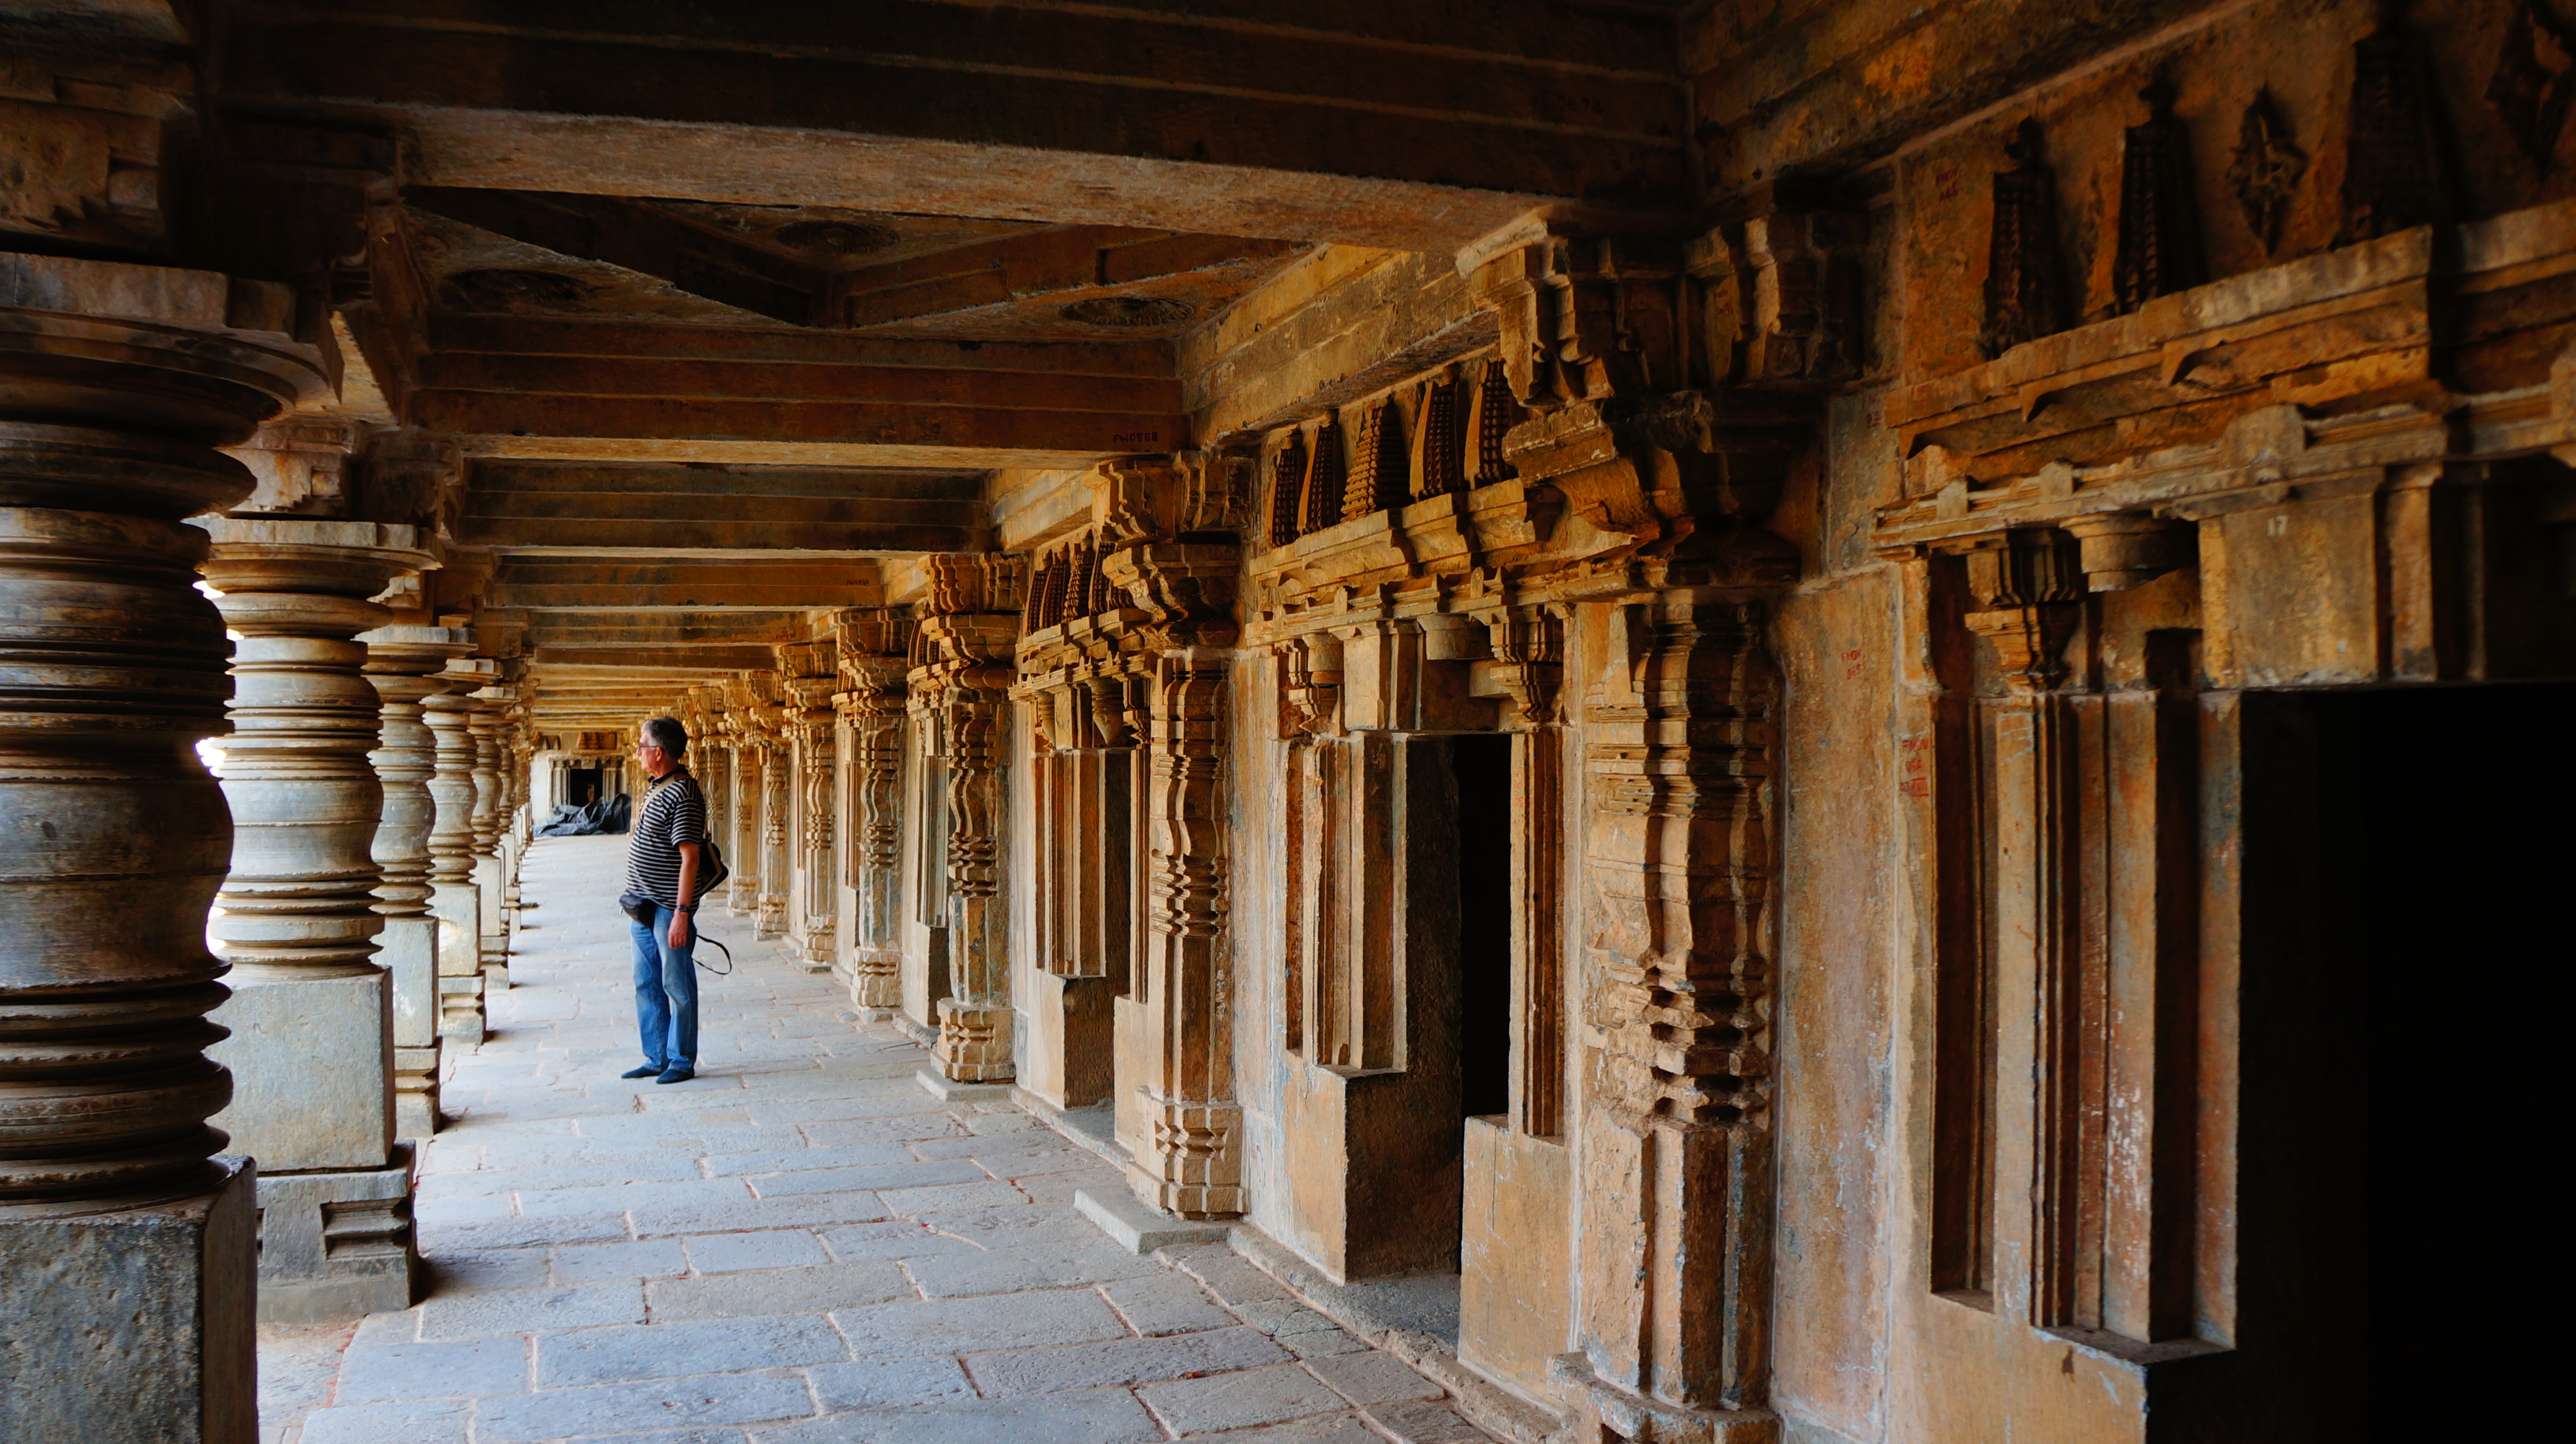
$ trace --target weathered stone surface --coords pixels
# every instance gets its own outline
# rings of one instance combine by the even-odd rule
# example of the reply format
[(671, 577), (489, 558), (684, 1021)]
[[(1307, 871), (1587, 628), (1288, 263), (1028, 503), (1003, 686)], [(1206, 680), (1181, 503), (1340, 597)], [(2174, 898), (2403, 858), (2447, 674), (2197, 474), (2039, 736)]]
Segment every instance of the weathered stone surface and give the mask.
[(417, 1257), (412, 1216), (412, 1144), (395, 1143), (390, 1168), (260, 1175), (258, 1193), (260, 1217), (259, 1312), (262, 1322), (313, 1323), (358, 1318), (409, 1306)]
[(252, 1263), (257, 1227), (253, 1172), (245, 1160), (226, 1159), (216, 1188), (193, 1198), (71, 1217), (0, 1219), (0, 1311), (16, 1322), (0, 1345), (0, 1422), (14, 1439), (159, 1437), (219, 1444), (252, 1444), (256, 1428), (253, 1376)]

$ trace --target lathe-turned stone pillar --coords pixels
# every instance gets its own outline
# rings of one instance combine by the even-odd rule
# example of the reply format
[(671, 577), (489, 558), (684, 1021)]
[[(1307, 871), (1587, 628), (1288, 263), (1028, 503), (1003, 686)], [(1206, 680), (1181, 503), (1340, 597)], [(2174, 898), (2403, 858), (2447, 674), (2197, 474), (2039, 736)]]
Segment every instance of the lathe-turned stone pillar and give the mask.
[(469, 698), (468, 727), (474, 750), (472, 773), (476, 795), (472, 813), (473, 855), (472, 874), (476, 889), (478, 970), (484, 981), (486, 995), (506, 989), (508, 930), (505, 903), (507, 889), (501, 843), (509, 806), (503, 770), (503, 716), (509, 701), (507, 689), (497, 685), (478, 690)]
[(378, 749), (369, 755), (384, 790), (384, 804), (371, 852), (383, 878), (376, 891), (377, 909), (385, 918), (377, 955), (391, 976), (396, 1135), (415, 1139), (429, 1136), (436, 1129), (439, 1063), (438, 922), (431, 910), (430, 843), (437, 807), (429, 785), (436, 774), (435, 740), (424, 719), (424, 701), (446, 688), (433, 674), (472, 648), (471, 634), (463, 629), (393, 625), (361, 635), (369, 650), (364, 670), (383, 707)]
[(214, 545), (203, 570), (235, 643), (231, 738), (224, 744), (220, 778), (235, 823), (231, 867), (210, 924), (230, 966), (231, 998), (214, 1016), (233, 1036), (210, 1051), (234, 1073), (233, 1101), (214, 1121), (260, 1164), (260, 1318), (276, 1322), (323, 1322), (409, 1307), (415, 1261), (411, 1220), (412, 1156), (394, 1135), (391, 977), (376, 959), (378, 869), (371, 854), (384, 794), (367, 756), (377, 743), (379, 704), (357, 635), (387, 620), (385, 609), (367, 600), (394, 578), (434, 564), (428, 541), (410, 526), (258, 513), (202, 519)]
[(480, 904), (473, 873), (474, 862), (475, 744), (470, 729), (471, 693), (494, 679), (498, 665), (485, 659), (458, 658), (435, 677), (442, 687), (424, 699), (424, 716), (434, 738), (435, 773), (430, 784), (436, 814), (430, 839), (432, 912), (438, 923), (438, 965), (441, 1037), (470, 1046), (482, 1041), (484, 1030), (480, 944)]
[(294, 311), (287, 289), (170, 267), (0, 254), (0, 921), (0, 1401), (12, 1439), (247, 1444), (256, 1436), (253, 1337), (255, 1244), (252, 1169), (206, 1121), (230, 1100), (230, 1077), (205, 1051), (225, 1035), (206, 1015), (226, 999), (204, 924), (232, 852), (229, 810), (193, 744), (222, 730), (231, 686), (222, 618), (194, 585), (209, 542), (182, 519), (241, 501), (252, 478), (220, 451), (290, 404), (325, 394), (320, 354), (282, 334)]

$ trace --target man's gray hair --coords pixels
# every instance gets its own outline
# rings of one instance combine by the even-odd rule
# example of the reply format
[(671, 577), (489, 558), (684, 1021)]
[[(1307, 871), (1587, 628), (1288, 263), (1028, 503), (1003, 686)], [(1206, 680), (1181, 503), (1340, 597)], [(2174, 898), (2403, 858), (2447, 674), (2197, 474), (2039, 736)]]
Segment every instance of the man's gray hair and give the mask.
[(641, 725), (641, 737), (644, 742), (660, 749), (669, 757), (676, 759), (684, 755), (688, 740), (684, 725), (674, 717), (661, 716), (650, 719)]

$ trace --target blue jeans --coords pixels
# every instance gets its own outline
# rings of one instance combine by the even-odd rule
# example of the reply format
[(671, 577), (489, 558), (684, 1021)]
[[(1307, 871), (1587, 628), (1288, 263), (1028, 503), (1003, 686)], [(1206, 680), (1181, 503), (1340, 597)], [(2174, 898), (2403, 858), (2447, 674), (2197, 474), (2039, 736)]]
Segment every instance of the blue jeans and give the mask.
[(634, 980), (639, 1037), (646, 1060), (658, 1068), (694, 1070), (698, 1027), (697, 981), (693, 953), (696, 938), (694, 917), (688, 944), (674, 949), (667, 941), (675, 910), (657, 903), (652, 924), (629, 920), (635, 949)]

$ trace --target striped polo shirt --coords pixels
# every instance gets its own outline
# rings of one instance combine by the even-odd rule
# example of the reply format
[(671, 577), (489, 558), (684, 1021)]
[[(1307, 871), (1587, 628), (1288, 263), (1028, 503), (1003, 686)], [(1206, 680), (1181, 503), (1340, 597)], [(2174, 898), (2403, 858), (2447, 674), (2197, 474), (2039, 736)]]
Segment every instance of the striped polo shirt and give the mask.
[[(683, 766), (650, 785), (630, 832), (625, 888), (646, 895), (667, 906), (679, 906), (678, 889), (682, 860), (678, 848), (680, 844), (704, 842), (706, 830), (705, 801), (694, 778)], [(700, 875), (702, 880), (706, 871), (702, 853)]]

